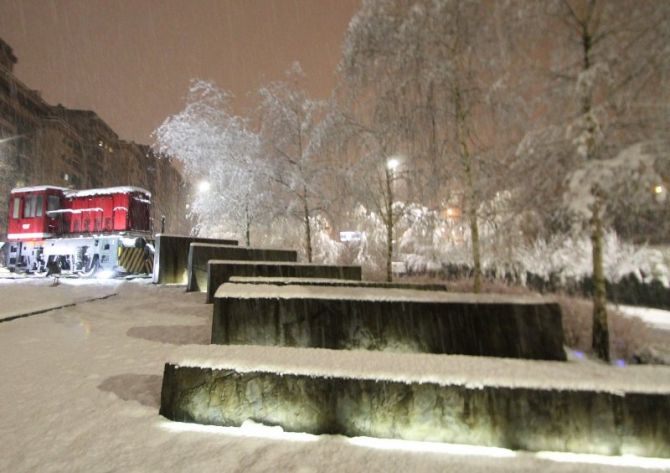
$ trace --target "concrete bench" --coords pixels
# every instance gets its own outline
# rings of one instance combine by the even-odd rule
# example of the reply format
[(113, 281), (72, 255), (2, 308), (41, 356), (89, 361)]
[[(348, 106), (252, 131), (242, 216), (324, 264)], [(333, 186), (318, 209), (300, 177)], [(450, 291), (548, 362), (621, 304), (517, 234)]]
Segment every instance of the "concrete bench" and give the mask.
[(264, 424), (280, 426), (286, 431), (470, 444), (533, 451), (560, 451), (595, 454), (670, 457), (670, 367), (654, 366), (617, 367), (583, 361), (553, 362), (471, 357), (309, 349), (252, 347), (192, 346), (179, 349), (165, 366), (162, 389), (160, 413), (170, 420), (227, 426), (239, 426), (248, 419)]
[(187, 291), (194, 291), (207, 292), (207, 264), (209, 260), (249, 260), (272, 261), (293, 262), (297, 262), (297, 251), (292, 250), (251, 248), (226, 245), (221, 245), (206, 243), (191, 243), (188, 255), (188, 262), (187, 266), (188, 274), (188, 278)]
[(241, 284), (261, 284), (281, 286), (290, 286), (294, 285), (311, 286), (322, 286), (335, 287), (339, 286), (348, 287), (364, 287), (377, 288), (400, 289), (425, 290), (432, 291), (447, 291), (447, 287), (445, 284), (425, 283), (384, 282), (376, 281), (362, 281), (338, 279), (304, 278), (258, 277), (234, 276), (229, 279), (229, 282)]
[(157, 234), (155, 240), (155, 248), (153, 272), (153, 276), (152, 280), (154, 284), (187, 284), (187, 272), (188, 256), (190, 244), (195, 242), (234, 245), (239, 243), (234, 240), (205, 238), (175, 235)]
[(233, 276), (263, 276), (286, 277), (316, 278), (361, 280), (361, 266), (346, 266), (299, 263), (235, 261), (209, 260), (208, 267), (207, 302), (212, 303), (214, 299), (214, 294), (219, 286), (229, 280)]
[(561, 311), (557, 302), (538, 297), (479, 295), (395, 289), (303, 286), (276, 286), (226, 283), (215, 294), (211, 340), (213, 344), (283, 346), (340, 349), (354, 349), (422, 353), (456, 354), (552, 360), (565, 360)]

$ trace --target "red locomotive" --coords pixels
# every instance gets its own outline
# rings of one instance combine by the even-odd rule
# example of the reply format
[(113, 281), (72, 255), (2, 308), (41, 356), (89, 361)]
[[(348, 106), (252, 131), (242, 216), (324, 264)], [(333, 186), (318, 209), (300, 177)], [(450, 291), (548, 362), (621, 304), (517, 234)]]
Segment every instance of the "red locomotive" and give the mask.
[(151, 195), (148, 191), (135, 187), (117, 187), (76, 191), (53, 186), (37, 186), (13, 189), (11, 193), (5, 254), (6, 265), (10, 270), (32, 272), (66, 272), (90, 275), (101, 269), (107, 274), (147, 271), (148, 250), (152, 247), (145, 248), (151, 235), (150, 201)]

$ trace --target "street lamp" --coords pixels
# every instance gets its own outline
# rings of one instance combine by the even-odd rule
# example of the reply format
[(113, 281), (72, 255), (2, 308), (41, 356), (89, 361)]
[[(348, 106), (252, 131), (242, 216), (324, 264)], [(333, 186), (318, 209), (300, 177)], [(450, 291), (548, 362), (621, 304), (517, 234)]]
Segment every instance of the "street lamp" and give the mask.
[(202, 181), (200, 181), (198, 185), (198, 192), (202, 193), (206, 193), (210, 189), (211, 185), (208, 181), (204, 180)]

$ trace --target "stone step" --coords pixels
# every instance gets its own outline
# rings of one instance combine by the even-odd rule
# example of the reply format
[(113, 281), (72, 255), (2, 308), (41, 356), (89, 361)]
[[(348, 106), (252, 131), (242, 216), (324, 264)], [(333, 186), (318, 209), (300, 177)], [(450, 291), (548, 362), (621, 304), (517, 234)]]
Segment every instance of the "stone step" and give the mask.
[(261, 284), (281, 286), (290, 286), (294, 285), (311, 286), (326, 286), (333, 287), (337, 286), (354, 287), (370, 287), (394, 289), (405, 289), (435, 291), (447, 291), (447, 287), (445, 284), (427, 283), (393, 282), (369, 281), (363, 281), (336, 279), (310, 278), (253, 277), (239, 276), (234, 276), (229, 279), (230, 283), (249, 284)]
[(209, 260), (208, 267), (207, 302), (212, 303), (214, 299), (214, 294), (220, 285), (226, 282), (233, 276), (254, 276), (291, 277), (329, 279), (361, 280), (361, 266), (329, 265), (306, 263), (262, 262)]
[(533, 451), (557, 451), (594, 454), (670, 457), (670, 367), (652, 366), (616, 367), (587, 361), (551, 362), (459, 356), (427, 355), (309, 349), (228, 346), (187, 346), (176, 351), (165, 366), (162, 389), (160, 413), (170, 420), (227, 426), (239, 426), (246, 420), (280, 426), (286, 431), (470, 444)]
[(226, 245), (221, 245), (206, 243), (191, 243), (188, 255), (188, 262), (187, 266), (188, 278), (187, 291), (191, 292), (194, 291), (207, 292), (207, 264), (209, 260), (234, 260), (267, 261), (297, 262), (297, 251), (292, 250), (252, 248)]
[(206, 238), (176, 235), (161, 234), (157, 234), (155, 238), (155, 248), (153, 274), (152, 280), (154, 284), (187, 284), (187, 270), (189, 249), (191, 243), (209, 243), (227, 245), (239, 245), (236, 240)]
[(560, 307), (555, 301), (541, 297), (459, 294), (442, 292), (376, 288), (301, 286), (279, 286), (226, 283), (216, 292), (212, 323), (212, 344), (283, 346), (340, 349), (358, 349), (401, 352), (455, 354), (553, 360), (566, 360)]

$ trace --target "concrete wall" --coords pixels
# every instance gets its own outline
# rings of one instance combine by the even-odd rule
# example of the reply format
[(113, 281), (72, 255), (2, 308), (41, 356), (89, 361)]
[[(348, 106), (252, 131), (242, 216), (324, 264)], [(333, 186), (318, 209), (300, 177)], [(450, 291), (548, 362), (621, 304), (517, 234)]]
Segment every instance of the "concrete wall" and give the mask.
[(158, 284), (187, 284), (187, 272), (188, 256), (190, 244), (195, 242), (204, 243), (212, 243), (230, 245), (237, 245), (237, 241), (233, 240), (215, 239), (175, 235), (157, 234), (155, 241), (154, 267), (153, 276), (153, 283)]
[(241, 373), (231, 369), (216, 369), (165, 365), (160, 414), (171, 420), (238, 427), (247, 419), (270, 425), (279, 425), (287, 431), (471, 444), (535, 451), (560, 451), (612, 455), (628, 454), (641, 456), (670, 457), (670, 395), (633, 392), (615, 394), (594, 390), (566, 390), (486, 386), (469, 388), (459, 385), (441, 385), (430, 382), (417, 383), (384, 380), (281, 374), (265, 371)]
[(208, 243), (191, 243), (188, 256), (188, 280), (187, 291), (194, 291), (207, 292), (207, 264), (209, 260), (249, 260), (270, 261), (297, 262), (297, 251), (292, 250), (270, 249), (250, 248), (235, 246), (210, 244)]
[(208, 279), (207, 302), (212, 303), (214, 299), (214, 294), (220, 285), (228, 281), (231, 276), (254, 276), (287, 277), (318, 278), (361, 280), (361, 266), (347, 266), (291, 263), (237, 262), (213, 260), (208, 263)]
[(449, 295), (450, 300), (442, 300), (425, 291), (400, 291), (377, 289), (381, 294), (378, 300), (366, 300), (373, 289), (328, 288), (321, 295), (314, 288), (302, 295), (294, 294), (300, 287), (289, 288), (285, 293), (249, 295), (249, 285), (227, 284), (215, 296), (212, 324), (212, 343), (230, 345), (255, 345), (402, 352), (469, 355), (550, 360), (565, 360), (561, 312), (558, 303), (485, 302), (487, 297)]
[(232, 276), (229, 281), (233, 283), (242, 284), (251, 284), (256, 285), (263, 284), (279, 286), (292, 286), (296, 285), (309, 286), (348, 287), (360, 287), (417, 290), (436, 291), (447, 291), (447, 287), (445, 284), (423, 283), (384, 282), (376, 281), (358, 281), (337, 279), (295, 278), (261, 277)]

